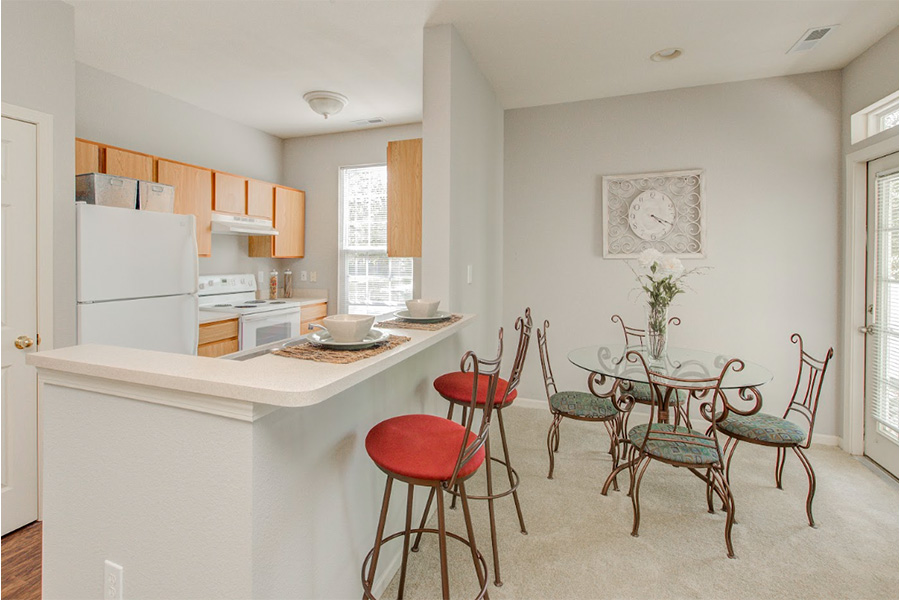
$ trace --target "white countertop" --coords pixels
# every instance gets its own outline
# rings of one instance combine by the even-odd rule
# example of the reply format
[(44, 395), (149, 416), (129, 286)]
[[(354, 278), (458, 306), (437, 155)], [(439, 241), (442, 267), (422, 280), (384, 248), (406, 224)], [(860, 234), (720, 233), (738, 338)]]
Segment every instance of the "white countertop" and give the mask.
[[(98, 378), (125, 383), (274, 406), (297, 407), (317, 404), (386, 369), (454, 334), (474, 321), (475, 315), (465, 315), (459, 322), (434, 332), (402, 329), (388, 329), (391, 333), (411, 337), (410, 341), (384, 353), (346, 365), (341, 365), (288, 358), (269, 354), (243, 361), (236, 361), (90, 344), (28, 354), (27, 363), (37, 367), (40, 373), (57, 372)], [(377, 318), (376, 322), (390, 318), (389, 314)]]

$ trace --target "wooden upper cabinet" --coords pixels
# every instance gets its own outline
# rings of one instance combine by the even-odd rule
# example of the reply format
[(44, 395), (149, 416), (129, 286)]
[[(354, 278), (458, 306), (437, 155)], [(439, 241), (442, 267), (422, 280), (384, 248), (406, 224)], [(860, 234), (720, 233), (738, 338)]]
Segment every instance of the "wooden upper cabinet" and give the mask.
[(249, 239), (249, 256), (254, 257), (289, 258), (303, 258), (305, 248), (305, 192), (298, 190), (276, 186), (274, 194), (274, 214), (273, 225), (280, 235), (274, 236), (254, 236)]
[(247, 214), (247, 179), (245, 178), (224, 173), (214, 172), (214, 191), (213, 210), (219, 212), (223, 212), (241, 215)]
[(249, 179), (247, 185), (247, 215), (249, 216), (266, 218), (270, 220), (274, 219), (274, 195), (275, 185), (257, 180)]
[(153, 157), (149, 155), (134, 152), (113, 147), (106, 147), (104, 150), (104, 173), (123, 177), (127, 177), (147, 181), (153, 181)]
[(211, 220), (213, 173), (209, 170), (166, 160), (158, 159), (158, 182), (175, 186), (175, 205), (174, 212), (180, 214), (193, 214), (196, 219), (198, 254), (202, 256), (211, 256)]
[(87, 173), (101, 172), (100, 165), (100, 145), (79, 139), (75, 139), (75, 161), (76, 175)]
[(422, 138), (389, 142), (387, 152), (387, 254), (392, 257), (420, 257), (422, 242)]
[(274, 257), (281, 258), (303, 258), (305, 248), (305, 192), (288, 188), (276, 187), (275, 192), (275, 203), (274, 226), (280, 233), (274, 240)]

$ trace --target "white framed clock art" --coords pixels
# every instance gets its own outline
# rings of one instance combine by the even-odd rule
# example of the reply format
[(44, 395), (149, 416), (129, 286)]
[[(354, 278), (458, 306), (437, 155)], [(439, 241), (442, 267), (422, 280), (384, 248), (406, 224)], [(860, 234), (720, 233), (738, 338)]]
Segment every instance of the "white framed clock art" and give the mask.
[(704, 173), (703, 169), (639, 174), (602, 176), (603, 258), (635, 258), (645, 249), (654, 248), (664, 254), (685, 258), (701, 258), (705, 256), (705, 218)]

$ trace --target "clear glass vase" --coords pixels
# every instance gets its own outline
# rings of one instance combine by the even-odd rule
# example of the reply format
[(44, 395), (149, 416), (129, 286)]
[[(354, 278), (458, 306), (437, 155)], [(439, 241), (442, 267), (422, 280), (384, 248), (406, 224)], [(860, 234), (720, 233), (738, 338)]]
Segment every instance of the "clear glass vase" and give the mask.
[(645, 343), (649, 357), (653, 360), (657, 360), (661, 358), (665, 355), (667, 343), (668, 315), (668, 307), (652, 307), (648, 305), (647, 310), (647, 335)]

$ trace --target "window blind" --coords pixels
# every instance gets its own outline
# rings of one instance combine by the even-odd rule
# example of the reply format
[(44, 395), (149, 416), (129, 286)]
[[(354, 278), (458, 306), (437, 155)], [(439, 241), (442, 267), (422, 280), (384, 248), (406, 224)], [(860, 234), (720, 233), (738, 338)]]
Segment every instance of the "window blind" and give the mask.
[(346, 167), (341, 169), (341, 197), (340, 294), (340, 311), (346, 313), (379, 314), (405, 306), (405, 300), (413, 298), (413, 258), (391, 258), (387, 256), (387, 172), (385, 164), (359, 167)]
[(898, 231), (900, 188), (897, 172), (877, 174), (875, 181), (876, 188), (875, 277), (875, 290), (873, 322), (874, 330), (870, 336), (869, 351), (874, 355), (867, 357), (868, 369), (867, 384), (871, 387), (868, 394), (870, 415), (883, 427), (881, 432), (897, 440), (898, 434), (898, 377), (900, 375), (900, 288), (900, 252)]

